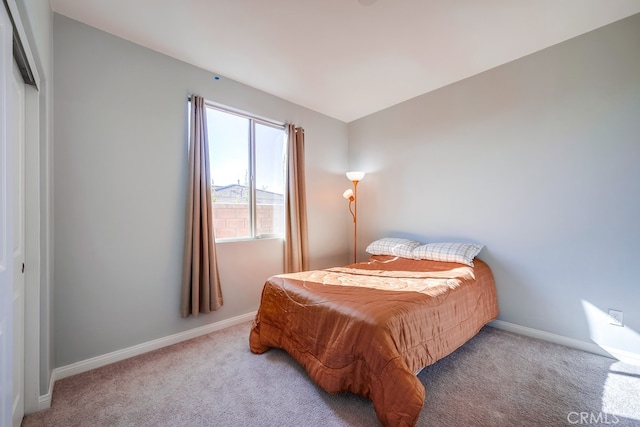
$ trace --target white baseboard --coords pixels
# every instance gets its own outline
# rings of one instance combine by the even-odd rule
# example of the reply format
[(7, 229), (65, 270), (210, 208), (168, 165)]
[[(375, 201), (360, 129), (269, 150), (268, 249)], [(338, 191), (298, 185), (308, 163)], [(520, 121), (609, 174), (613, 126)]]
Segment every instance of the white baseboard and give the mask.
[[(50, 408), (54, 384), (58, 380), (117, 362), (132, 357), (226, 328), (255, 319), (256, 312), (252, 312), (210, 324), (120, 350), (54, 369), (51, 375), (49, 389), (46, 395), (40, 396), (38, 404), (38, 410)], [(488, 326), (562, 345), (588, 352), (620, 360), (629, 363), (640, 366), (640, 354), (633, 353), (608, 347), (604, 348), (594, 344), (523, 326), (500, 320), (493, 320)]]
[(39, 411), (50, 408), (53, 390), (53, 388), (55, 381), (55, 369), (50, 377), (48, 390), (47, 394), (39, 396), (36, 410)]
[(632, 353), (627, 351), (605, 346), (601, 346), (596, 344), (583, 341), (519, 325), (500, 320), (494, 320), (487, 325), (489, 326), (526, 336), (539, 339), (568, 347), (577, 349), (615, 359), (631, 364), (640, 366), (640, 354)]
[(142, 354), (213, 332), (217, 331), (255, 319), (256, 311), (217, 322), (216, 322), (186, 331), (140, 344), (127, 348), (54, 369), (51, 375), (49, 389), (46, 395), (40, 396), (38, 404), (38, 410), (46, 409), (50, 407), (52, 398), (53, 388), (55, 381), (74, 375), (85, 372)]

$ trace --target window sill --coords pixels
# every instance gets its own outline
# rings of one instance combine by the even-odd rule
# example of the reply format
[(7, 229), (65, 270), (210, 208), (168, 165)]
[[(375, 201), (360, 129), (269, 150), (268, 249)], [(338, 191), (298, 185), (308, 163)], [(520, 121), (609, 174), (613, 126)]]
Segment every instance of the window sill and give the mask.
[(281, 235), (264, 235), (266, 236), (257, 237), (235, 238), (221, 238), (215, 240), (216, 244), (221, 244), (239, 242), (261, 241), (270, 240), (279, 240), (284, 241), (284, 237)]

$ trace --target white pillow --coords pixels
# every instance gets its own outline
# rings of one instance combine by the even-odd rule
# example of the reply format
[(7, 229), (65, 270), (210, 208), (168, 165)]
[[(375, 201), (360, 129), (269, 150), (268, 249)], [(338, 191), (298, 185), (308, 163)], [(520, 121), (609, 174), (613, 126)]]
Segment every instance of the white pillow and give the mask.
[(389, 255), (402, 257), (411, 259), (413, 256), (413, 250), (421, 244), (420, 242), (402, 238), (383, 238), (373, 242), (366, 248), (366, 252), (372, 255)]
[(466, 243), (431, 243), (418, 246), (413, 249), (412, 256), (415, 259), (423, 259), (437, 261), (462, 263), (473, 267), (473, 260), (483, 248), (483, 245)]

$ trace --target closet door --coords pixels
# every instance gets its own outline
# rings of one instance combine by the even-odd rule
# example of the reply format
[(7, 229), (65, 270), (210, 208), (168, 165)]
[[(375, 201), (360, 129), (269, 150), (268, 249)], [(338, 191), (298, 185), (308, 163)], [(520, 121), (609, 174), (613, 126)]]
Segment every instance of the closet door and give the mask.
[(13, 246), (12, 237), (13, 227), (11, 201), (12, 203), (12, 175), (10, 169), (10, 133), (8, 129), (10, 125), (10, 115), (13, 67), (12, 48), (12, 28), (4, 4), (0, 8), (0, 427), (8, 427), (12, 425), (13, 387), (12, 375), (13, 369), (13, 295), (14, 291), (13, 272)]

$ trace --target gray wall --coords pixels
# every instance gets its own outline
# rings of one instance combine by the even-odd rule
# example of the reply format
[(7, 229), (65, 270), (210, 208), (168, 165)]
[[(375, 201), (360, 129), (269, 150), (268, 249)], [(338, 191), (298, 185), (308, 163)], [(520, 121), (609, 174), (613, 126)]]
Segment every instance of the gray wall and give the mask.
[[(54, 15), (55, 139), (54, 166), (54, 318), (55, 366), (61, 366), (256, 310), (264, 278), (282, 270), (281, 242), (272, 240), (219, 244), (219, 259), (226, 305), (218, 312), (184, 320), (178, 317), (186, 172), (186, 98), (190, 93), (276, 120), (304, 126), (307, 139), (307, 177), (312, 269), (347, 263), (351, 222), (341, 193), (350, 186), (343, 173), (350, 168), (368, 171), (359, 187), (359, 259), (367, 242), (382, 236), (399, 235), (426, 241), (458, 240), (485, 243), (481, 257), (490, 263), (496, 276), (502, 320), (640, 354), (640, 288), (635, 274), (640, 234), (640, 172), (635, 163), (640, 159), (640, 15), (630, 18), (354, 122), (348, 125), (227, 79), (215, 81), (212, 74), (58, 15)], [(610, 327), (599, 315), (611, 307), (625, 312), (625, 328)]]
[(223, 104), (275, 120), (294, 123), (305, 128), (310, 252), (312, 269), (347, 263), (349, 218), (341, 193), (348, 184), (343, 172), (347, 169), (347, 124), (227, 79), (213, 80), (215, 75), (56, 14), (54, 20), (55, 150), (54, 154), (55, 232), (54, 260), (55, 284), (54, 302), (56, 363), (58, 367), (256, 310), (265, 278), (282, 270), (282, 243), (279, 239), (218, 244), (219, 262), (225, 304), (219, 312), (182, 320), (179, 311), (187, 166), (187, 98), (192, 92)]
[[(640, 280), (637, 273), (640, 245), (640, 14), (348, 124), (350, 168), (369, 171), (359, 188), (359, 221), (363, 243), (382, 236), (409, 236), (425, 241), (471, 241), (486, 244), (480, 256), (492, 266), (498, 287), (501, 320), (640, 354)], [(601, 315), (610, 308), (624, 311), (625, 328), (610, 326)]]

